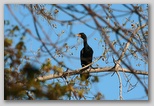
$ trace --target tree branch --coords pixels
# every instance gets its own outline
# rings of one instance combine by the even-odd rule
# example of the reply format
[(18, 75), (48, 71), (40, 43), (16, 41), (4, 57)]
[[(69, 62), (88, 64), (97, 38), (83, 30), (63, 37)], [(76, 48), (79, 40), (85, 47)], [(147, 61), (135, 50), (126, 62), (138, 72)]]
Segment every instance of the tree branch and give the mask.
[[(80, 74), (81, 74), (80, 70), (82, 69), (78, 70), (68, 70), (68, 72), (65, 72), (57, 74), (53, 74), (42, 76), (37, 77), (35, 80), (37, 81), (41, 81), (50, 80), (51, 79), (64, 77), (69, 76)], [(103, 68), (92, 69), (92, 68), (85, 70), (87, 71), (81, 72), (84, 73), (89, 73), (87, 72), (91, 73), (106, 72), (114, 72), (116, 71), (112, 68), (114, 67), (101, 67)], [(134, 73), (140, 75), (148, 75), (148, 72), (140, 70), (133, 70), (133, 73), (132, 72), (132, 70), (131, 70), (124, 68), (118, 68), (119, 71), (117, 72), (122, 72), (131, 73), (134, 74)]]
[(123, 100), (122, 91), (122, 80), (120, 75), (119, 72), (116, 72), (119, 80), (119, 99), (122, 100)]

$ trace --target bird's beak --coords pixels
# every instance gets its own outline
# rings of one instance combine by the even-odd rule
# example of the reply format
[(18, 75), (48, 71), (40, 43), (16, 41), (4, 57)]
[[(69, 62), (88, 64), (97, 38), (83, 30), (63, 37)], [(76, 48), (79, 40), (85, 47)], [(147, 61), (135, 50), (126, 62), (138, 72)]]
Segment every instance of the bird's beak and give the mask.
[(77, 34), (78, 37), (81, 37), (81, 34)]

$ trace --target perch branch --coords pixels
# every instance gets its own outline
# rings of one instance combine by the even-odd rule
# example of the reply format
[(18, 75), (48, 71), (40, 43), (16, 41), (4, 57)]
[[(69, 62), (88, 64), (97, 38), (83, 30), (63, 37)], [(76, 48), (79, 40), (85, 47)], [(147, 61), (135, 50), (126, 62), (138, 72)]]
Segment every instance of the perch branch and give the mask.
[[(69, 70), (66, 72), (61, 73), (57, 74), (53, 74), (42, 76), (37, 77), (35, 80), (38, 81), (43, 81), (52, 79), (57, 78), (61, 78), (62, 77), (76, 75), (82, 73), (80, 72), (81, 68), (80, 70)], [(103, 68), (99, 68), (93, 69), (92, 68), (85, 70), (87, 71), (81, 72), (84, 73), (89, 73), (87, 72), (91, 73), (106, 72), (114, 72), (116, 71), (112, 68), (114, 67), (101, 67)], [(133, 73), (132, 72), (132, 70), (131, 70), (124, 68), (118, 68), (118, 72), (122, 72), (131, 73), (134, 74), (134, 73), (140, 75), (148, 75), (148, 72), (141, 70), (133, 70)]]

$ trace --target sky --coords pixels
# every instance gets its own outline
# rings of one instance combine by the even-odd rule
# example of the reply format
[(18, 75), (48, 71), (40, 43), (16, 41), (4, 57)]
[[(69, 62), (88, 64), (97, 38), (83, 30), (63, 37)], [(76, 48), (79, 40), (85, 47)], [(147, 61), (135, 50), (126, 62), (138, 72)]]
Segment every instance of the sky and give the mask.
[[(51, 38), (50, 40), (54, 43), (58, 42), (58, 46), (60, 47), (66, 43), (71, 47), (71, 46), (75, 47), (73, 49), (69, 49), (66, 55), (70, 56), (71, 52), (72, 53), (74, 58), (62, 57), (55, 56), (60, 61), (64, 61), (66, 66), (73, 70), (81, 68), (79, 57), (80, 55), (80, 50), (81, 50), (83, 46), (82, 39), (78, 38), (76, 35), (77, 33), (84, 32), (88, 37), (88, 44), (92, 47), (94, 51), (94, 56), (93, 54), (94, 59), (102, 55), (103, 51), (104, 51), (101, 46), (105, 44), (103, 43), (98, 43), (102, 38), (99, 32), (88, 27), (84, 24), (77, 21), (73, 22), (73, 26), (71, 26), (67, 24), (62, 25), (59, 23), (53, 21), (52, 24), (56, 24), (58, 28), (54, 29), (50, 26), (49, 26), (47, 21), (41, 17), (37, 16), (41, 24), (46, 32)], [(111, 72), (110, 74), (105, 76), (106, 73), (96, 73), (93, 75), (97, 75), (101, 76), (99, 78), (100, 82), (92, 84), (91, 94), (95, 94), (95, 91), (99, 91), (104, 95), (106, 100), (118, 100), (119, 98), (119, 81), (117, 75), (111, 76), (112, 74)], [(139, 100), (148, 100), (148, 97), (143, 97), (146, 95), (142, 86), (139, 84), (132, 90), (129, 92), (127, 92), (129, 86), (126, 86), (127, 84), (123, 73), (120, 73), (123, 83), (123, 99), (126, 100)], [(26, 26), (33, 31), (34, 34), (36, 34), (33, 23), (33, 20), (31, 14), (24, 8), (20, 6), (16, 5), (15, 5), (11, 7), (14, 11), (14, 13), (22, 23), (22, 24)], [(30, 36), (26, 36), (25, 40), (26, 44), (29, 48), (25, 54), (30, 56), (30, 57), (35, 59), (34, 56), (40, 48), (40, 43), (34, 39)], [(5, 5), (4, 6), (4, 20), (10, 20), (11, 24), (18, 24), (9, 12)], [(100, 60), (96, 63), (93, 65), (95, 68), (97, 63), (100, 67), (112, 66), (114, 65), (111, 57), (109, 55), (109, 59), (107, 64), (105, 61)], [(59, 10), (59, 13), (54, 17), (58, 20), (71, 20), (71, 18), (63, 12)], [(142, 69), (146, 66), (141, 62), (141, 67), (136, 67), (136, 63), (139, 61), (132, 57), (130, 57), (131, 59), (131, 65), (136, 68)], [(112, 7), (119, 10), (119, 9), (124, 11), (127, 9), (120, 5), (116, 4), (111, 6)], [(87, 15), (86, 19), (89, 19), (86, 23), (95, 27), (94, 23), (91, 20)], [(113, 41), (116, 37), (117, 36), (113, 33), (109, 33), (110, 39)], [(51, 58), (47, 55), (39, 60), (43, 63), (47, 58)], [(122, 17), (116, 18), (122, 23), (125, 19), (127, 16), (126, 17)], [(134, 85), (138, 81), (133, 76), (131, 80)], [(138, 18), (134, 14), (131, 19), (137, 22)], [(68, 38), (68, 34), (69, 34), (70, 30), (74, 33), (69, 37), (69, 40), (64, 38)], [(59, 34), (64, 31), (64, 33), (60, 37), (56, 36), (55, 37), (56, 33)], [(40, 35), (48, 42), (48, 41), (49, 40), (44, 38), (44, 34), (40, 31)], [(99, 10), (101, 8), (97, 8), (98, 12), (103, 14), (103, 12)], [(80, 10), (82, 9), (80, 6), (74, 5)], [(57, 7), (53, 7), (50, 11), (54, 11)], [(57, 63), (53, 60), (51, 60), (53, 65)], [(78, 15), (77, 14), (69, 11), (69, 13), (76, 15)], [(16, 43), (19, 39), (15, 38), (14, 38)], [(148, 70), (148, 66), (147, 65), (145, 70), (147, 71)], [(82, 14), (78, 14), (79, 17), (83, 15)], [(116, 15), (117, 15), (121, 14), (117, 12)], [(51, 46), (51, 51), (54, 51)], [(126, 25), (126, 27), (131, 27), (128, 25)], [(60, 42), (64, 40), (66, 41), (64, 42)], [(63, 51), (66, 48), (62, 48)], [(4, 27), (4, 29), (6, 28), (8, 27)], [(117, 45), (117, 49), (119, 48)], [(37, 64), (38, 66), (41, 64)], [(90, 94), (87, 96), (91, 96)], [(52, 81), (51, 79), (49, 82)], [(66, 5), (61, 5), (64, 6)]]

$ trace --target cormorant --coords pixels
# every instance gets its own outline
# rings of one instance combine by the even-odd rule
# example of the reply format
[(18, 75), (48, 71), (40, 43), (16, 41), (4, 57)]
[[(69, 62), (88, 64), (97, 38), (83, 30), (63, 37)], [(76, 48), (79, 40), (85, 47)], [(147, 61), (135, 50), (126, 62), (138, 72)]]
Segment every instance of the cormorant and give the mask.
[[(87, 40), (87, 38), (85, 34), (83, 33), (79, 33), (77, 36), (81, 37), (83, 39), (84, 45), (83, 49), (80, 51), (80, 56), (81, 66), (83, 67), (91, 63), (92, 63), (93, 53), (93, 52), (92, 48), (88, 45)], [(89, 78), (89, 73), (84, 73), (86, 74), (80, 74), (80, 77), (82, 81), (83, 81)], [(90, 66), (87, 67), (81, 70), (81, 72), (82, 72), (90, 67)]]

